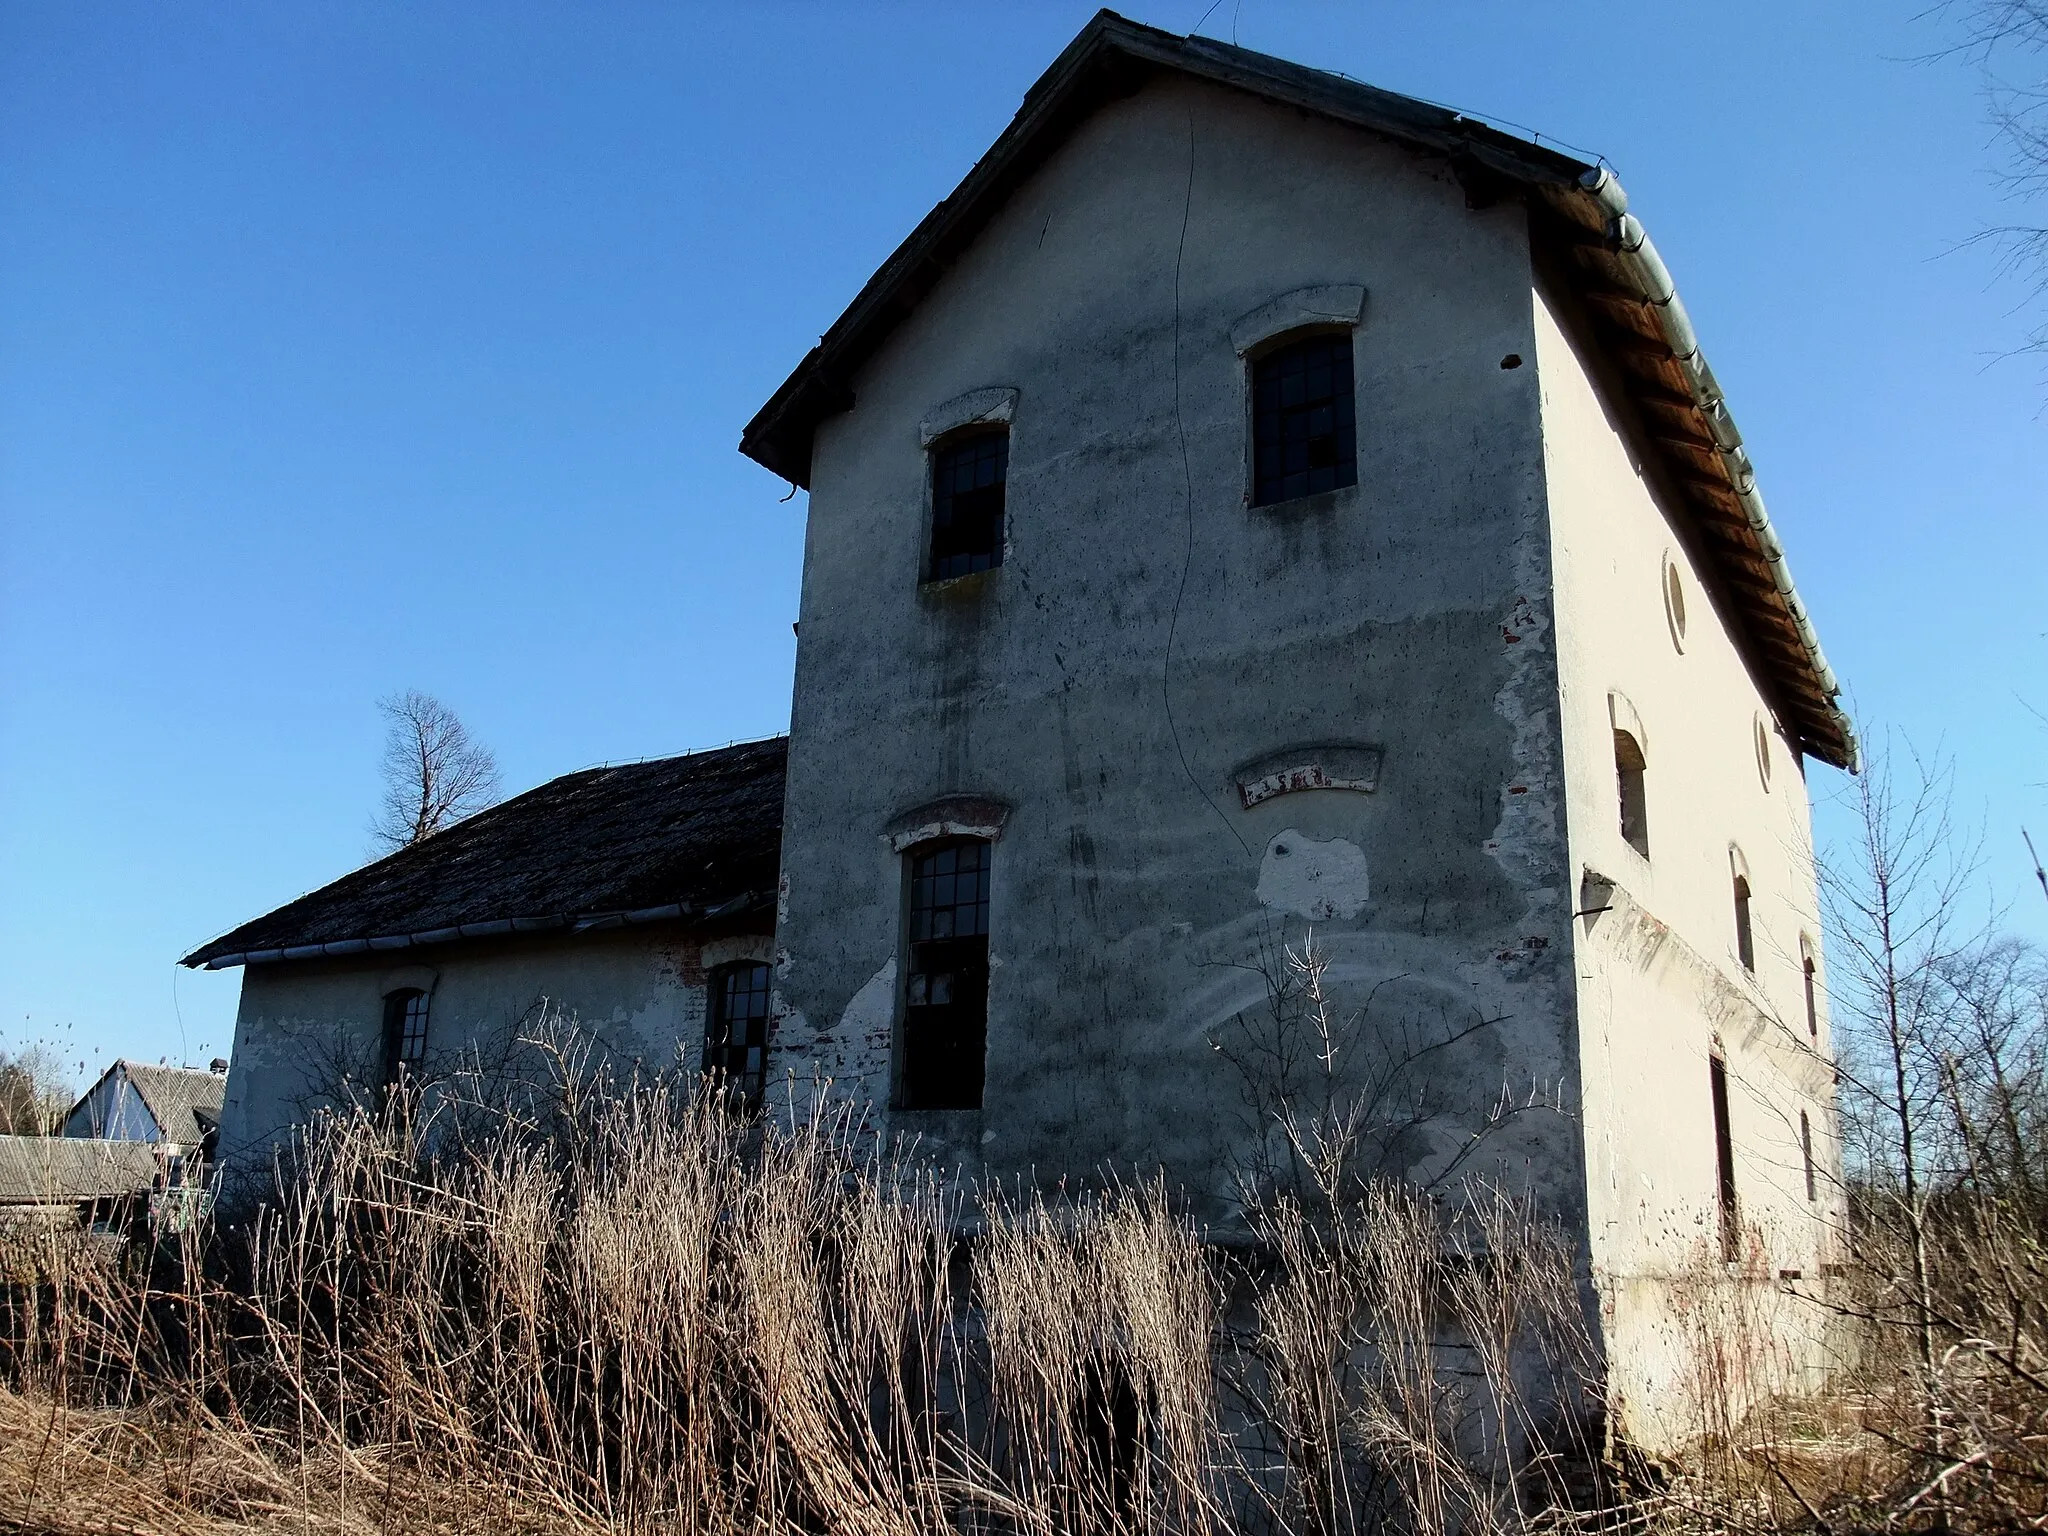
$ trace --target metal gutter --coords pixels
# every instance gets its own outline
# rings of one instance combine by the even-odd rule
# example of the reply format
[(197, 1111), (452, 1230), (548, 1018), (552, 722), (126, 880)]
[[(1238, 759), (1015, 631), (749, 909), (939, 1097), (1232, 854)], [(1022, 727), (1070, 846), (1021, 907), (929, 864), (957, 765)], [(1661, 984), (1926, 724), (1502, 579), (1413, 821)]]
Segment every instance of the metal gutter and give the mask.
[(1850, 718), (1836, 702), (1842, 690), (1821, 648), (1817, 633), (1794, 583), (1789, 564), (1756, 483), (1756, 477), (1724, 395), (1709, 366), (1670, 273), (1641, 222), (1630, 212), (1626, 191), (1604, 164), (1582, 173), (1578, 184), (1606, 216), (1608, 237), (1624, 268), (1652, 312), (1687, 380), (1777, 592), (1795, 628), (1846, 748), (1846, 766), (1852, 774), (1860, 768), (1860, 748)]
[(200, 963), (208, 971), (248, 965), (395, 951), (468, 939), (563, 930), (580, 933), (682, 919), (713, 921), (768, 902), (769, 893), (750, 891), (701, 909), (685, 902), (625, 911), (500, 919), (446, 926), (407, 934), (376, 936), (243, 952), (212, 957)]

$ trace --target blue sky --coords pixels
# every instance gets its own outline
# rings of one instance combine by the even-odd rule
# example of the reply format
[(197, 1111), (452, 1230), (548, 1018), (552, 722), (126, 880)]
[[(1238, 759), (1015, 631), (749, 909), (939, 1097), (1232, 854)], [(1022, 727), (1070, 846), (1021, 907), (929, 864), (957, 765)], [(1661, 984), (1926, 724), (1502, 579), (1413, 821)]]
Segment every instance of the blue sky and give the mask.
[[(173, 972), (184, 950), (361, 862), (377, 792), (378, 696), (414, 686), (442, 696), (499, 755), (510, 791), (577, 767), (772, 733), (786, 727), (804, 501), (734, 451), (740, 427), (892, 247), (975, 161), (1090, 5), (649, 5), (7, 2), (0, 6), (0, 1048), (45, 1039), (88, 1074), (116, 1054), (201, 1061), (229, 1046), (239, 975)], [(1990, 876), (2022, 930), (2048, 938), (2048, 904), (2028, 888), (2019, 824), (2048, 846), (2048, 730), (2021, 703), (2048, 711), (2043, 368), (2009, 357), (2031, 318), (1973, 233), (2026, 215), (1998, 187), (1979, 74), (1962, 60), (1925, 60), (1953, 37), (1923, 4), (1301, 6), (1219, 0), (1207, 33), (1537, 130), (1610, 159), (1673, 269), (1740, 421), (1828, 651), (1861, 716), (1956, 757), (1960, 811), (1986, 829)], [(1127, 8), (1128, 15), (1185, 32), (1207, 0)]]

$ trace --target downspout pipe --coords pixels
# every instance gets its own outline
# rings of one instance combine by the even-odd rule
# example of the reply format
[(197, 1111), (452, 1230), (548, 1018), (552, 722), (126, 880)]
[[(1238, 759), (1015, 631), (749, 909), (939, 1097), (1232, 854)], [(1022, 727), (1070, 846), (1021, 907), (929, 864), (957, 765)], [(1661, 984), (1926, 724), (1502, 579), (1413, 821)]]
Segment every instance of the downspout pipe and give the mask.
[(1637, 291), (1657, 316), (1659, 327), (1688, 380), (1694, 401), (1706, 424), (1752, 532), (1847, 743), (1850, 772), (1860, 767), (1860, 748), (1847, 716), (1835, 702), (1842, 690), (1820, 646), (1817, 633), (1795, 585), (1784, 550), (1757, 487), (1756, 476), (1723, 393), (1704, 356), (1690, 319), (1669, 271), (1641, 222), (1630, 213), (1626, 191), (1605, 165), (1589, 168), (1579, 179), (1580, 189), (1594, 201), (1605, 217), (1608, 238)]

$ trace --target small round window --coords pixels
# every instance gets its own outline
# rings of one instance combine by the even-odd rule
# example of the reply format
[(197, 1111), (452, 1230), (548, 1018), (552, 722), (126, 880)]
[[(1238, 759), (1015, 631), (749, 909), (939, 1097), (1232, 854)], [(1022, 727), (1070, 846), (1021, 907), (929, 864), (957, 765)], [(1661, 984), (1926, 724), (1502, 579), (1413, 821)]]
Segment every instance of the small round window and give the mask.
[(1770, 791), (1772, 766), (1771, 731), (1763, 715), (1758, 715), (1754, 722), (1754, 745), (1758, 770), (1762, 786), (1766, 792)]
[(1676, 563), (1667, 552), (1663, 565), (1662, 582), (1664, 602), (1670, 631), (1675, 647), (1683, 653), (1687, 626), (1685, 591), (1682, 575)]

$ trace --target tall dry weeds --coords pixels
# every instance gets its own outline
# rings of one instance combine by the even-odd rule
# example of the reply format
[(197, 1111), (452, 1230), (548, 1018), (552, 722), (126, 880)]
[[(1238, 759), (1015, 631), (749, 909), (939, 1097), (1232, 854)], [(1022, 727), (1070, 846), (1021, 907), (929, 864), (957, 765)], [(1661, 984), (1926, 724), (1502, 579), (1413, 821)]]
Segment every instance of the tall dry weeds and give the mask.
[(676, 1082), (603, 1083), (566, 1047), (553, 1055), (567, 1076), (541, 1108), (400, 1097), (379, 1114), (333, 1113), (307, 1128), (265, 1206), (246, 1221), (112, 1252), (88, 1239), (41, 1229), (20, 1239), (1, 1337), (12, 1422), (43, 1413), (45, 1451), (0, 1453), (0, 1519), (53, 1518), (97, 1485), (118, 1496), (210, 1517), (390, 1531), (426, 1526), (930, 1536), (972, 1529), (1035, 1536), (1529, 1529), (1550, 1521), (1560, 1487), (1543, 1458), (1567, 1453), (1553, 1381), (1581, 1366), (1583, 1335), (1570, 1247), (1524, 1208), (1500, 1201), (1438, 1202), (1372, 1183), (1314, 1219), (1282, 1201), (1261, 1214), (1251, 1247), (1206, 1241), (1161, 1181), (1067, 1196), (949, 1189), (937, 1170), (882, 1146), (851, 1109), (751, 1127)]

